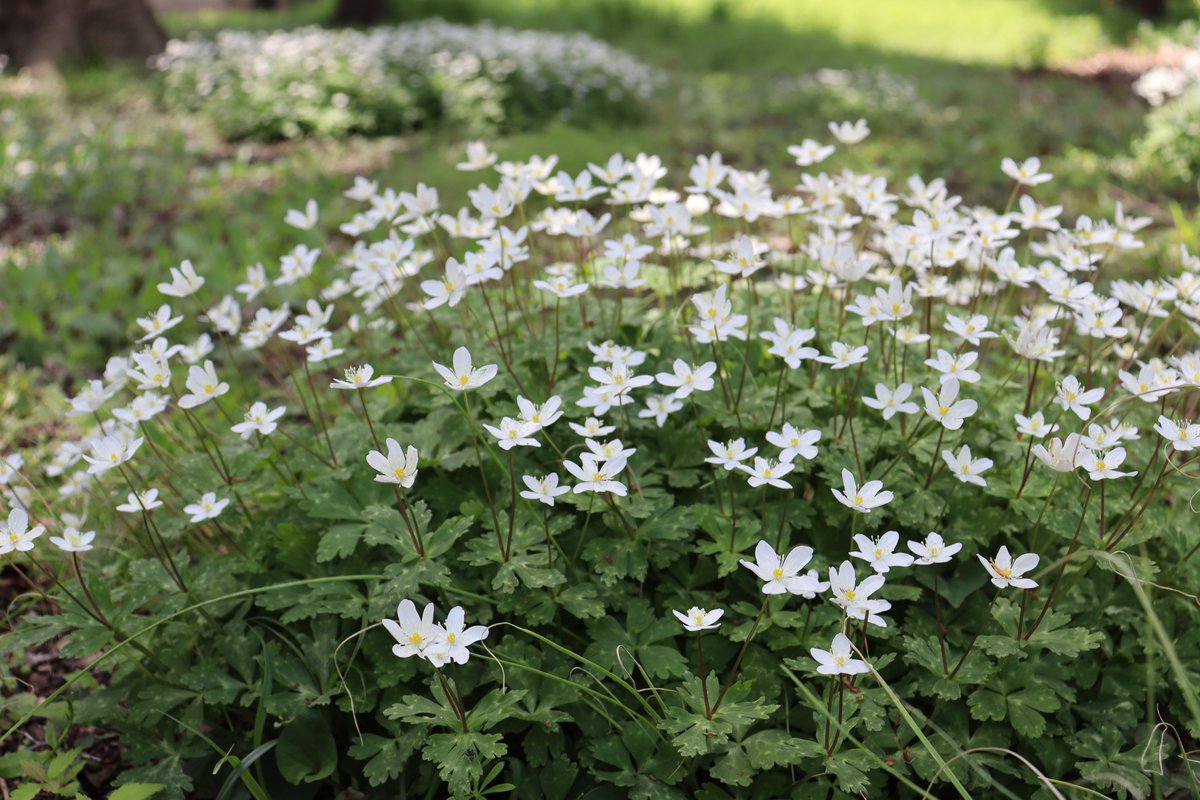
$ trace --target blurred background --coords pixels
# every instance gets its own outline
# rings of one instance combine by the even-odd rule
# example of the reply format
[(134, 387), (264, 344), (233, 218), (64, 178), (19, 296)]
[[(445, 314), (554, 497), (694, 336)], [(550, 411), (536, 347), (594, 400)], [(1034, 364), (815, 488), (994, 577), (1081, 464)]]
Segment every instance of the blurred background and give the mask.
[(866, 118), (873, 136), (840, 159), (837, 167), (885, 174), (894, 190), (914, 175), (943, 179), (968, 202), (1003, 207), (1010, 185), (999, 169), (1000, 158), (1038, 156), (1056, 179), (1038, 197), (1076, 215), (1149, 214), (1159, 230), (1131, 270), (1152, 271), (1181, 244), (1196, 247), (1197, 179), (1200, 174), (1200, 63), (1195, 0), (414, 0), (2, 0), (0, 9), (0, 371), (0, 445), (29, 432), (53, 395), (73, 391), (66, 376), (101, 370), (107, 355), (127, 349), (132, 318), (157, 301), (152, 285), (169, 267), (189, 258), (221, 291), (237, 282), (248, 264), (273, 262), (294, 245), (296, 232), (282, 223), (286, 211), (317, 197), (328, 230), (352, 215), (340, 192), (360, 173), (398, 190), (435, 184), (452, 211), (480, 178), (453, 169), (470, 139), (487, 139), (505, 160), (557, 154), (571, 172), (619, 152), (659, 154), (680, 186), (696, 154), (717, 151), (739, 168), (769, 169), (780, 192), (795, 184), (801, 172), (785, 150), (807, 138), (826, 141), (829, 120)]

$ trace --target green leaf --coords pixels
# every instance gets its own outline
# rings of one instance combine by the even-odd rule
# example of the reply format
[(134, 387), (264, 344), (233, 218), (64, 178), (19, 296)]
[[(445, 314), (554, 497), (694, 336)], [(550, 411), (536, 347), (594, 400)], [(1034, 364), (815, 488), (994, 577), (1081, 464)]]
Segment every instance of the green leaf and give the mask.
[(1068, 658), (1074, 658), (1086, 651), (1100, 646), (1107, 639), (1104, 633), (1091, 631), (1082, 627), (1065, 627), (1070, 618), (1067, 614), (1051, 610), (1046, 616), (1041, 624), (1027, 640), (1029, 646), (1047, 649), (1056, 654)]
[(277, 767), (284, 778), (293, 784), (323, 780), (333, 774), (337, 764), (337, 746), (324, 714), (310, 710), (301, 715), (285, 728), (281, 734), (275, 752)]
[(780, 766), (796, 765), (808, 758), (817, 758), (825, 756), (825, 750), (816, 740), (795, 737), (782, 730), (766, 730), (753, 734), (742, 741), (742, 746), (746, 749), (751, 765), (758, 770), (765, 770)]
[(1007, 713), (1007, 704), (1003, 695), (985, 688), (980, 688), (971, 694), (967, 701), (970, 709), (972, 718), (979, 720), (1003, 720)]
[(162, 784), (142, 783), (129, 783), (119, 787), (109, 795), (109, 800), (143, 800), (152, 797), (166, 787)]
[(749, 786), (756, 771), (752, 764), (746, 751), (740, 746), (735, 746), (718, 759), (710, 772), (711, 776), (728, 785), (741, 786)]
[(422, 752), (423, 758), (437, 765), (439, 776), (448, 784), (451, 791), (457, 795), (469, 794), (472, 782), (480, 778), (485, 764), (506, 754), (507, 748), (499, 734), (465, 732), (431, 734)]
[(344, 558), (352, 555), (365, 529), (365, 525), (358, 523), (346, 523), (331, 527), (322, 537), (318, 545), (316, 555), (316, 562), (323, 563), (338, 558)]
[(867, 771), (876, 765), (868, 754), (861, 750), (855, 749), (837, 753), (827, 759), (825, 763), (826, 768), (837, 777), (838, 788), (850, 794), (863, 795), (871, 784)]
[(377, 787), (400, 776), (408, 759), (416, 750), (422, 737), (420, 729), (414, 728), (402, 735), (394, 737), (386, 737), (374, 734), (365, 734), (350, 747), (349, 755), (355, 759), (368, 761), (363, 768), (363, 773), (372, 787)]

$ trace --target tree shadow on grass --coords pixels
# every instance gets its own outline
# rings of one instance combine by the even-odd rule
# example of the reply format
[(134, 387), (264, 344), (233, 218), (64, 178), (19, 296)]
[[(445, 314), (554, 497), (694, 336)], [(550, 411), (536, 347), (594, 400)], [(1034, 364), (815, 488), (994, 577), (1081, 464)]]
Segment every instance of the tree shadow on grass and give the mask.
[[(671, 149), (687, 154), (718, 149), (743, 166), (784, 167), (786, 145), (807, 137), (829, 139), (825, 121), (849, 115), (866, 117), (876, 135), (853, 153), (852, 167), (881, 169), (897, 178), (905, 174), (945, 175), (959, 191), (969, 190), (977, 199), (1003, 202), (1007, 184), (998, 169), (1000, 158), (1082, 152), (1108, 157), (1128, 152), (1130, 141), (1141, 129), (1142, 105), (1121, 89), (1054, 74), (1026, 74), (1010, 69), (890, 50), (843, 40), (825, 30), (804, 29), (737, 11), (735, 2), (715, 2), (706, 13), (686, 14), (643, 0), (538, 0), (528, 3), (493, 0), (407, 0), (393, 7), (395, 22), (435, 15), (465, 24), (494, 19), (505, 25), (557, 30), (583, 30), (662, 67), (670, 81), (648, 124)], [(1085, 0), (1042, 0), (1055, 13), (1076, 15), (1089, 12)], [(1096, 200), (1098, 177), (1081, 173), (1070, 180), (1090, 201)], [(1122, 36), (1132, 24), (1124, 13), (1098, 14)]]

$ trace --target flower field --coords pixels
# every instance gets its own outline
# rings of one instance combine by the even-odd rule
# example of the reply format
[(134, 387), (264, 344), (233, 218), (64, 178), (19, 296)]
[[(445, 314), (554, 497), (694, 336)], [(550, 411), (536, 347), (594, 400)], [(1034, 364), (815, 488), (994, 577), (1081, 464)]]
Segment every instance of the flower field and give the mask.
[[(1200, 259), (1186, 210), (1163, 211), (1177, 186), (1118, 193), (1081, 148), (946, 154), (947, 174), (917, 172), (904, 126), (932, 125), (919, 82), (861, 72), (825, 75), (780, 87), (842, 110), (909, 96), (893, 113), (815, 116), (704, 149), (684, 130), (660, 151), (637, 142), (654, 137), (668, 73), (596, 40), (436, 22), (361, 32), (233, 33), (174, 44), (159, 65), (160, 118), (141, 94), (111, 96), (155, 122), (142, 131), (119, 115), (73, 129), (41, 125), (52, 106), (18, 97), (0, 175), (10, 198), (2, 219), (0, 503), (5, 679), (0, 711), (0, 787), (11, 797), (213, 798), (426, 797), (491, 798), (1182, 798), (1198, 793), (1200, 559), (1194, 483), (1200, 440)], [(445, 114), (447, 93), (481, 85), (499, 115), (476, 128)], [(399, 109), (426, 90), (423, 120), (390, 127), (364, 108)], [(588, 133), (592, 117), (635, 102), (644, 107), (619, 127)], [(254, 63), (265, 52), (291, 65), (257, 82)], [(413, 89), (436, 61), (456, 82)], [(304, 102), (278, 102), (290, 84), (315, 90)]]

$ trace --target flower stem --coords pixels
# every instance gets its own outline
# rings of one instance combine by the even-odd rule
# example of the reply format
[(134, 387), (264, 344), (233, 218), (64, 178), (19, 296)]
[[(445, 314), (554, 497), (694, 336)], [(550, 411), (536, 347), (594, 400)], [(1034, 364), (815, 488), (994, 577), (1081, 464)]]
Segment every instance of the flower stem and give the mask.
[(769, 608), (770, 596), (767, 596), (764, 600), (759, 612), (724, 682), (716, 701), (711, 710), (710, 718), (716, 714), (734, 679), (739, 669), (748, 647), (756, 632), (764, 615)]

